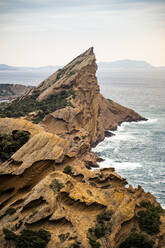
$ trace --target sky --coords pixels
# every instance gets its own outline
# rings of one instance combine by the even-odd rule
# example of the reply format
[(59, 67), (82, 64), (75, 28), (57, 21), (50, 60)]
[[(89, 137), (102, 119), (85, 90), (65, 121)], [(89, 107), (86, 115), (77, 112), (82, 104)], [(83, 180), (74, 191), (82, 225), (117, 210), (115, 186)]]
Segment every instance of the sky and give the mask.
[(19, 66), (35, 66), (58, 65), (63, 65), (67, 63), (82, 52), (93, 46), (96, 55), (97, 61), (111, 61), (123, 59), (144, 60), (155, 66), (165, 66), (165, 0), (0, 0), (0, 64), (5, 64)]

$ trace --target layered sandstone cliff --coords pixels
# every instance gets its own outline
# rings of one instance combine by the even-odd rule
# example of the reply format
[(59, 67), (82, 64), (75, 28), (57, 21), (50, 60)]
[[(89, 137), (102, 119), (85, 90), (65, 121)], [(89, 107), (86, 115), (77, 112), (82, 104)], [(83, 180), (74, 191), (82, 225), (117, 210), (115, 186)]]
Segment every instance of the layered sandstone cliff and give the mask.
[[(36, 230), (43, 229), (51, 233), (51, 239), (48, 244), (47, 248), (92, 247), (112, 248), (133, 247), (138, 248), (137, 239), (147, 247), (165, 248), (165, 215), (154, 197), (149, 193), (145, 193), (141, 186), (134, 190), (131, 186), (125, 187), (127, 182), (116, 173), (113, 168), (97, 170), (88, 170), (92, 166), (97, 166), (98, 157), (91, 152), (91, 148), (104, 138), (107, 130), (114, 130), (122, 121), (137, 121), (145, 119), (137, 113), (103, 97), (100, 93), (95, 74), (97, 67), (92, 47), (63, 68), (55, 73), (39, 85), (35, 92), (37, 92), (37, 101), (42, 101), (51, 95), (67, 90), (71, 90), (75, 93), (68, 97), (69, 105), (47, 115), (39, 125), (27, 120), (29, 116), (17, 119), (5, 118), (0, 118), (0, 133), (10, 133), (15, 130), (25, 130), (31, 134), (29, 141), (24, 145), (8, 160), (0, 166), (0, 247), (17, 248), (14, 240), (5, 240), (4, 227), (16, 234), (20, 234), (23, 229)], [(156, 220), (160, 218), (159, 228), (151, 229), (148, 225), (142, 227), (140, 211), (144, 212), (144, 216), (157, 216)], [(130, 243), (124, 246), (123, 242), (130, 236), (134, 234), (134, 244)], [(10, 209), (14, 209), (12, 215), (8, 214)], [(34, 94), (33, 89), (29, 94)]]

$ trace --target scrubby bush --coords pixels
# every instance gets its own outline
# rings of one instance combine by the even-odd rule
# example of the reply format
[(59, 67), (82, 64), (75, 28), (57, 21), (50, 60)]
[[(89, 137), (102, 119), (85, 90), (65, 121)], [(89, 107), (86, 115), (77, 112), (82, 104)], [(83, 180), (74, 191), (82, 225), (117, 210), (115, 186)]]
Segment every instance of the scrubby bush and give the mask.
[(4, 227), (3, 232), (5, 236), (6, 241), (7, 240), (10, 240), (17, 241), (17, 235), (11, 231), (5, 228)]
[(39, 231), (35, 231), (26, 229), (21, 232), (20, 235), (17, 235), (12, 232), (11, 231), (7, 229), (3, 229), (3, 231), (5, 235), (5, 239), (9, 241), (11, 240), (15, 242), (16, 248), (45, 248), (47, 245), (49, 241), (51, 236), (49, 232), (45, 230), (41, 229)]
[(37, 98), (39, 94), (40, 93), (36, 91), (31, 95), (24, 97), (26, 98), (21, 99), (17, 99), (8, 104), (4, 105), (4, 107), (0, 109), (0, 117), (15, 117), (15, 118), (28, 115), (31, 112), (35, 112), (37, 113), (33, 120), (34, 124), (39, 122), (48, 114), (55, 111), (55, 110), (63, 108), (67, 106), (71, 106), (71, 104), (67, 98), (70, 96), (75, 97), (75, 91), (72, 89), (69, 90), (64, 90), (57, 94), (51, 95), (47, 98), (42, 101), (37, 101)]
[(121, 244), (120, 244), (119, 248), (133, 248), (131, 247), (138, 248), (152, 248), (154, 244), (154, 241), (148, 238), (146, 235), (138, 233), (131, 233), (129, 237)]
[(89, 242), (91, 246), (91, 248), (100, 248), (101, 246), (99, 242), (91, 239), (89, 239)]
[(105, 236), (106, 229), (104, 225), (100, 225), (102, 226), (96, 226), (94, 230), (96, 238), (98, 239), (104, 236)]
[(149, 234), (155, 234), (159, 233), (160, 229), (160, 224), (161, 224), (160, 220), (160, 216), (162, 209), (159, 207), (155, 207), (152, 203), (143, 201), (142, 203), (141, 201), (141, 206), (145, 208), (146, 208), (146, 211), (142, 210), (138, 212), (138, 219), (141, 230), (142, 230), (148, 233)]
[(87, 190), (87, 192), (91, 197), (93, 195), (91, 191), (92, 190)]
[(11, 216), (12, 215), (16, 212), (16, 209), (11, 207), (7, 209), (4, 214), (0, 215), (0, 219), (1, 219), (6, 216), (9, 215)]
[(30, 136), (30, 133), (28, 131), (24, 131), (16, 130), (11, 133), (13, 134), (0, 134), (0, 162), (4, 162), (8, 159), (22, 146), (27, 142)]
[(110, 211), (105, 212), (105, 211), (103, 212), (97, 216), (97, 222), (95, 227), (89, 228), (87, 233), (87, 237), (89, 240), (89, 244), (90, 244), (92, 248), (98, 248), (100, 247), (100, 243), (97, 240), (105, 236), (105, 237), (110, 234), (111, 230), (111, 222), (110, 222), (112, 214)]
[(63, 171), (65, 174), (71, 174), (72, 172), (72, 170), (71, 165), (70, 167), (69, 165), (65, 167)]
[(51, 182), (50, 187), (50, 189), (51, 187), (56, 194), (58, 192), (65, 186), (61, 183), (56, 179), (55, 179)]
[(104, 212), (98, 215), (97, 217), (97, 221), (98, 223), (102, 223), (102, 224), (106, 221), (110, 221), (112, 214), (109, 210), (108, 212)]
[(11, 215), (9, 216), (13, 215), (16, 211), (16, 209), (11, 207), (6, 210), (5, 215)]
[(61, 242), (63, 242), (67, 240), (70, 234), (68, 231), (67, 233), (63, 234), (61, 234), (58, 236)]
[(76, 242), (72, 244), (71, 247), (72, 248), (80, 248), (81, 247), (79, 243), (80, 242), (74, 241)]

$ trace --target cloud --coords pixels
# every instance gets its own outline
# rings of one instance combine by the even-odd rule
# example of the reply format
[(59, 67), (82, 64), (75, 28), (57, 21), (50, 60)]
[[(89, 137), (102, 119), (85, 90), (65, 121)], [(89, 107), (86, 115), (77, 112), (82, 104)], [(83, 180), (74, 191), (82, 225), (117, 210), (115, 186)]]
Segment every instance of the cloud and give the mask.
[[(68, 57), (68, 61), (74, 56), (70, 51), (75, 51), (75, 56), (80, 52), (84, 50), (89, 46), (94, 45), (101, 60), (110, 58), (115, 59), (115, 53), (117, 59), (128, 57), (138, 58), (144, 54), (150, 58), (155, 48), (155, 56), (156, 58), (157, 48), (160, 43), (164, 46), (164, 40), (163, 36), (165, 32), (164, 26), (165, 22), (165, 1), (159, 0), (0, 0), (0, 28), (1, 32), (0, 41), (0, 46), (2, 50), (1, 57), (2, 63), (17, 64), (21, 64), (24, 57), (25, 59), (24, 65), (34, 63), (37, 67), (41, 62), (47, 64), (64, 63), (63, 58)], [(54, 56), (50, 58), (49, 54), (56, 54), (56, 62), (54, 62)], [(158, 55), (164, 54), (162, 51), (158, 51)], [(36, 53), (36, 61), (30, 57), (35, 57)], [(65, 56), (60, 56), (62, 51)], [(140, 59), (145, 59), (145, 57), (140, 57)], [(106, 52), (111, 50), (110, 54)], [(16, 60), (19, 62), (12, 62)], [(157, 62), (160, 56), (158, 56)]]
[(142, 4), (146, 4), (149, 5), (154, 4), (156, 5), (161, 4), (165, 5), (165, 4), (164, 0), (82, 0), (45, 0), (14, 0), (1, 0), (0, 3), (0, 12), (2, 13), (6, 13), (24, 11), (26, 12), (30, 10), (31, 11), (51, 10), (53, 7), (53, 11), (56, 11), (60, 9), (66, 8), (89, 7), (95, 7), (97, 6), (102, 8), (100, 9), (107, 8), (111, 10), (124, 9), (138, 7), (142, 6)]

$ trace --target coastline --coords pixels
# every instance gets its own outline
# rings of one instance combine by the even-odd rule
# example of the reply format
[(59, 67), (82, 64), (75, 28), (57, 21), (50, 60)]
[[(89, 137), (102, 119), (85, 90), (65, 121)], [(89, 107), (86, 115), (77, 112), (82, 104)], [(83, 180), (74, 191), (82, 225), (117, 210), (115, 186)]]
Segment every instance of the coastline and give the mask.
[[(127, 180), (129, 185), (130, 183), (134, 187), (138, 187), (139, 183), (146, 191), (148, 191), (155, 195), (157, 199), (165, 209), (165, 203), (163, 195), (163, 191), (161, 194), (162, 187), (158, 186), (161, 182), (162, 179), (159, 180), (155, 189), (155, 176), (156, 178), (161, 177), (161, 171), (159, 174), (159, 170), (148, 165), (147, 161), (148, 151), (151, 145), (150, 143), (146, 144), (144, 140), (144, 131), (152, 128), (158, 123), (158, 119), (150, 118), (149, 117), (147, 121), (133, 122), (129, 123), (125, 122), (118, 126), (117, 130), (113, 132), (114, 136), (105, 139), (101, 142), (94, 148), (91, 150), (104, 161), (98, 162), (99, 167), (93, 169), (114, 168), (116, 172)], [(139, 149), (140, 144), (143, 148), (143, 150)], [(148, 182), (146, 176), (151, 179)], [(155, 174), (151, 173), (154, 169)], [(135, 148), (133, 147), (137, 148), (133, 151), (131, 151)], [(125, 145), (127, 148), (123, 148)], [(156, 177), (156, 173), (158, 173), (157, 177)]]

